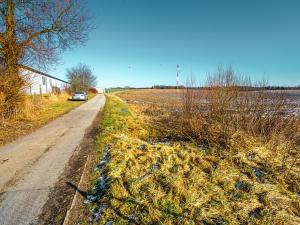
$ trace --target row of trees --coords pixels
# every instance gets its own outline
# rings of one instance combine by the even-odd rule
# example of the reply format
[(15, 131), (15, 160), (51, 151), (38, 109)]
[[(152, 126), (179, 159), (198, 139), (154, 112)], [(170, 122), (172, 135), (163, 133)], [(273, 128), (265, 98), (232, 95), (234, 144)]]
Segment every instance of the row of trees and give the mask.
[(23, 96), (22, 92), (25, 82), (20, 75), (20, 69), (31, 67), (46, 69), (51, 64), (57, 62), (59, 54), (63, 51), (85, 42), (89, 31), (92, 27), (92, 21), (87, 10), (85, 0), (2, 0), (0, 3), (0, 63), (1, 67), (0, 82), (0, 94), (2, 104), (6, 106), (6, 115), (16, 112), (22, 106)]

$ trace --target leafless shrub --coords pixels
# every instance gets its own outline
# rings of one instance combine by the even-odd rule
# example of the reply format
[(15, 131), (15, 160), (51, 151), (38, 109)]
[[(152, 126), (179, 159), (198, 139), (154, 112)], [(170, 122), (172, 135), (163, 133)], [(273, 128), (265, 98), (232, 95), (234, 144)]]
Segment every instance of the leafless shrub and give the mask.
[[(285, 96), (278, 91), (274, 92), (265, 90), (266, 83), (264, 82), (253, 84), (249, 78), (237, 74), (230, 68), (224, 69), (219, 66), (218, 71), (208, 77), (206, 88), (196, 88), (191, 80), (182, 94), (182, 111), (174, 110), (161, 119), (160, 125), (164, 131), (174, 136), (185, 136), (197, 143), (219, 151), (224, 150), (236, 152), (240, 149), (250, 148), (257, 143), (271, 151), (270, 162), (281, 157), (281, 164), (280, 169), (291, 170), (299, 161), (300, 143), (299, 116), (295, 115), (291, 112), (292, 107)], [(279, 163), (273, 163), (273, 166), (279, 169)], [(256, 143), (249, 144), (249, 140), (255, 140)]]
[(194, 110), (195, 104), (196, 98), (197, 100), (196, 94), (198, 93), (195, 88), (196, 88), (195, 82), (193, 78), (191, 76), (189, 79), (188, 77), (186, 84), (186, 88), (182, 90), (182, 108), (184, 113), (189, 114), (193, 112)]
[(14, 76), (6, 77), (2, 75), (0, 75), (0, 94), (1, 98), (0, 103), (0, 113), (2, 118), (4, 118), (14, 116), (22, 109), (22, 105), (24, 102), (24, 95), (23, 91), (20, 87), (24, 86), (24, 81), (18, 76)]

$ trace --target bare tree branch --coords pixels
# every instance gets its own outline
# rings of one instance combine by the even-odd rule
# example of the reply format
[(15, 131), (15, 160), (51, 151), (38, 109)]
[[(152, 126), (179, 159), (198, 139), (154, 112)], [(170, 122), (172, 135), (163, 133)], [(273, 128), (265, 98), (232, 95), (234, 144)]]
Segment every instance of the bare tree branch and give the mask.
[(60, 12), (58, 16), (50, 27), (34, 33), (29, 37), (18, 45), (22, 46), (20, 47), (28, 45), (32, 40), (44, 34), (53, 32), (58, 32), (63, 27), (60, 27), (60, 22), (63, 16), (68, 13), (68, 12), (71, 8), (73, 4), (69, 4), (65, 9)]
[(87, 91), (90, 87), (94, 87), (96, 84), (96, 78), (89, 66), (88, 66), (84, 64), (78, 64), (78, 65), (67, 70), (67, 77), (70, 83), (71, 83), (71, 87), (73, 91), (83, 90)]
[[(0, 2), (0, 53), (6, 65), (11, 64), (15, 65), (20, 64), (46, 69), (52, 63), (57, 62), (59, 54), (64, 50), (85, 42), (87, 38), (88, 32), (91, 28), (91, 18), (86, 8), (86, 0), (70, 0), (66, 1), (56, 0), (4, 0)], [(8, 6), (14, 10), (8, 15)], [(10, 24), (6, 23), (11, 20)], [(11, 42), (14, 38), (15, 42)], [(10, 30), (10, 35), (7, 34)]]

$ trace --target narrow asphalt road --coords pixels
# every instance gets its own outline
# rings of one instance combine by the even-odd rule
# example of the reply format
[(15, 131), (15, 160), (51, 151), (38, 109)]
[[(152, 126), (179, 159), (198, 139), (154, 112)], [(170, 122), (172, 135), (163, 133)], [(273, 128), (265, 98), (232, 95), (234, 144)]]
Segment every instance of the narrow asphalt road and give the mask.
[(97, 96), (77, 108), (55, 120), (31, 134), (23, 137), (1, 148), (0, 149), (0, 225), (16, 225), (35, 224), (42, 208), (48, 199), (49, 192), (65, 169), (64, 168), (73, 153), (80, 144), (86, 130), (92, 123), (98, 113), (103, 107), (105, 103), (105, 98), (102, 94)]

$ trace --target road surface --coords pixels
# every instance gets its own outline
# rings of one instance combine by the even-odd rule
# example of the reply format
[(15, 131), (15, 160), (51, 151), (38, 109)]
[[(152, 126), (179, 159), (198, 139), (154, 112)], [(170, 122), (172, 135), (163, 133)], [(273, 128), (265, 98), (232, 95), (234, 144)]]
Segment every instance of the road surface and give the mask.
[(0, 149), (0, 225), (35, 224), (43, 206), (46, 202), (51, 189), (63, 172), (65, 166), (75, 150), (80, 144), (86, 130), (92, 123), (98, 113), (103, 107), (105, 103), (105, 97), (102, 95), (96, 95), (93, 99), (55, 120), (31, 134), (23, 137), (1, 148)]

